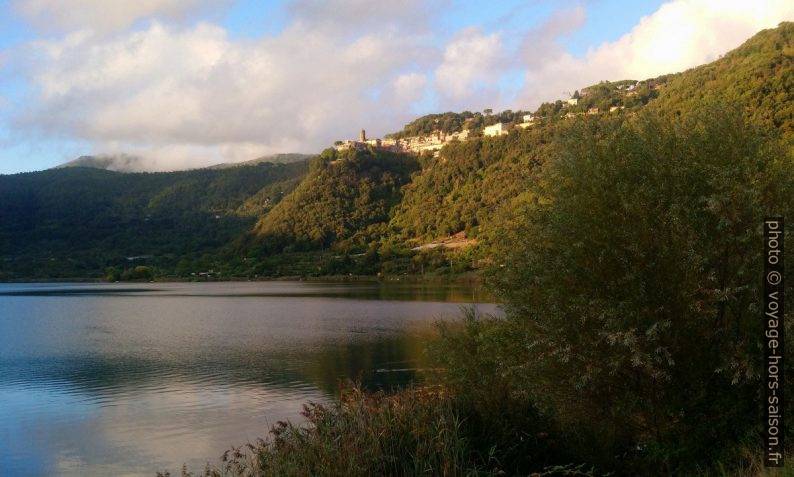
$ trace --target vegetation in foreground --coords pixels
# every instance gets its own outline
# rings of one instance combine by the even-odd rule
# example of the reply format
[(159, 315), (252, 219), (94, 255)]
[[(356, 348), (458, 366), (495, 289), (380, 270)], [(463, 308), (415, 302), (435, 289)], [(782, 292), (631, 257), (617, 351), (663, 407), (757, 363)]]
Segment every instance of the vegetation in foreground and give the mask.
[[(763, 260), (760, 244), (764, 216), (794, 216), (794, 156), (777, 136), (746, 121), (735, 107), (715, 102), (672, 122), (647, 113), (633, 118), (575, 123), (558, 139), (534, 186), (514, 201), (495, 249), (500, 260), (488, 280), (507, 310), (505, 320), (467, 314), (462, 325), (440, 324), (441, 336), (432, 353), (443, 370), (433, 390), (410, 388), (390, 396), (347, 390), (334, 407), (311, 406), (306, 411), (307, 425), (279, 424), (269, 438), (243, 453), (233, 449), (215, 475), (476, 475), (792, 475), (794, 467), (764, 474), (760, 465), (763, 320), (759, 319)], [(786, 323), (787, 346), (794, 346), (791, 322)], [(784, 431), (790, 443), (794, 438), (794, 426), (789, 422)], [(784, 412), (794, 415), (790, 400)]]
[(338, 401), (328, 407), (317, 404), (305, 405), (303, 413), (307, 423), (300, 426), (281, 421), (270, 431), (270, 439), (227, 451), (224, 455), (220, 467), (205, 469), (204, 476), (242, 475), (259, 476), (336, 476), (364, 477), (376, 475), (408, 476), (438, 473), (445, 475), (468, 475), (476, 472), (476, 463), (469, 461), (472, 452), (462, 434), (461, 423), (450, 397), (440, 388), (408, 388), (391, 395), (380, 392), (368, 394), (353, 386), (343, 390)]

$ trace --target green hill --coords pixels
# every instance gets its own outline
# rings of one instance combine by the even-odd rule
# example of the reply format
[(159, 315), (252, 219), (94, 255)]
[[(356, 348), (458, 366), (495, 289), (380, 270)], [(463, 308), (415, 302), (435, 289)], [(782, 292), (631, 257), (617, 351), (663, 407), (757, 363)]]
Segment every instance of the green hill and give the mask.
[(735, 103), (746, 109), (749, 119), (765, 124), (770, 130), (777, 130), (787, 137), (794, 135), (794, 22), (783, 22), (777, 28), (761, 31), (743, 44), (714, 62), (691, 69), (671, 77), (668, 84), (661, 88), (657, 99), (651, 103), (653, 109), (663, 114), (677, 115), (695, 108), (704, 102), (718, 98)]
[(312, 161), (309, 174), (294, 191), (258, 222), (254, 231), (254, 240), (264, 244), (270, 252), (279, 252), (285, 248), (296, 249), (326, 248), (334, 246), (343, 248), (362, 247), (383, 234), (392, 210), (401, 201), (401, 188), (409, 182), (412, 174), (419, 169), (418, 160), (412, 156), (372, 149), (364, 151), (351, 150), (339, 151), (328, 149)]
[[(216, 253), (220, 248), (252, 227), (260, 212), (239, 213), (263, 190), (283, 187), (287, 194), (307, 171), (307, 164), (303, 162), (290, 164), (268, 164), (219, 170), (204, 169), (166, 173), (123, 173), (91, 168), (73, 167), (39, 172), (0, 176), (0, 269), (0, 279), (101, 276), (107, 266), (124, 266), (139, 262), (167, 266), (178, 257)], [(273, 194), (273, 202), (277, 202), (285, 194)]]
[(499, 206), (522, 192), (527, 182), (531, 180), (534, 170), (548, 153), (554, 130), (548, 127), (538, 127), (499, 138), (477, 138), (448, 145), (441, 152), (439, 159), (431, 161), (425, 167), (404, 190), (404, 197), (390, 222), (391, 230), (397, 230), (405, 239), (416, 238), (431, 239), (449, 235), (465, 230), (471, 236), (476, 235), (481, 225), (486, 223)]
[[(285, 253), (301, 253), (302, 270), (311, 268), (312, 257), (367, 253), (368, 271), (409, 272), (428, 269), (425, 265), (453, 268), (443, 254), (462, 254), (463, 259), (454, 261), (464, 269), (474, 267), (478, 259), (487, 258), (489, 243), (502, 232), (516, 202), (526, 198), (546, 160), (555, 154), (556, 145), (572, 124), (595, 126), (608, 117), (623, 122), (645, 112), (673, 120), (714, 100), (734, 106), (770, 134), (794, 140), (794, 23), (782, 23), (778, 28), (762, 31), (717, 61), (682, 72), (639, 81), (602, 82), (579, 89), (575, 106), (558, 101), (542, 104), (534, 113), (534, 125), (500, 137), (481, 137), (481, 127), (501, 121), (514, 124), (521, 121), (524, 111), (443, 113), (419, 117), (391, 137), (422, 135), (438, 130), (453, 132), (466, 128), (473, 132), (468, 141), (448, 143), (436, 157), (400, 155), (376, 149), (340, 151), (328, 150), (308, 162), (299, 155), (286, 155), (273, 160), (298, 161), (280, 165), (256, 160), (250, 165), (165, 173), (125, 174), (104, 169), (119, 167), (119, 161), (82, 158), (69, 167), (0, 177), (0, 279), (101, 276), (109, 266), (124, 269), (139, 263), (160, 268), (163, 274), (187, 276), (200, 270), (224, 268), (226, 274), (258, 274), (265, 262)], [(461, 232), (479, 241), (479, 251), (411, 251), (416, 245)]]
[[(544, 104), (535, 111), (538, 125), (498, 138), (474, 138), (463, 143), (451, 144), (442, 149), (438, 160), (428, 162), (426, 166), (405, 189), (404, 197), (390, 224), (404, 238), (437, 238), (465, 230), (474, 235), (480, 235), (490, 227), (492, 233), (497, 233), (500, 207), (506, 207), (527, 188), (528, 181), (533, 180), (533, 172), (551, 152), (554, 139), (573, 121), (596, 121), (607, 116), (625, 117), (645, 109), (668, 117), (679, 116), (709, 101), (721, 101), (740, 107), (751, 121), (764, 124), (769, 132), (794, 139), (794, 23), (783, 23), (777, 28), (762, 31), (717, 61), (677, 74), (640, 81), (604, 82), (584, 88), (579, 92), (580, 99), (576, 107), (563, 106), (561, 102)], [(599, 107), (599, 114), (591, 116), (582, 113), (593, 107)], [(606, 107), (621, 106), (626, 108), (610, 113)], [(581, 117), (565, 119), (567, 113), (581, 113)], [(621, 88), (628, 84), (637, 84), (631, 91)], [(414, 122), (406, 130), (413, 130)]]

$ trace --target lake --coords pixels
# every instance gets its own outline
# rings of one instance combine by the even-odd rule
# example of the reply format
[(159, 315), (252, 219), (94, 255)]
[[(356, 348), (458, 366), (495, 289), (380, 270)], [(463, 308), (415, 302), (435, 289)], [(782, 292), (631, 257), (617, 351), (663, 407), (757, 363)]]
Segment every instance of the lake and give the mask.
[(499, 309), (477, 288), (459, 285), (359, 282), (219, 282), (215, 283), (0, 284), (0, 442), (2, 475), (154, 475), (159, 469), (178, 474), (184, 462), (193, 471), (202, 471), (207, 461), (215, 463), (225, 449), (264, 437), (276, 420), (299, 420), (302, 403), (331, 400), (341, 379), (358, 378), (369, 388), (398, 386), (422, 377), (426, 365), (423, 351), (436, 319), (459, 317), (462, 304), (475, 304), (479, 312), (499, 314)]

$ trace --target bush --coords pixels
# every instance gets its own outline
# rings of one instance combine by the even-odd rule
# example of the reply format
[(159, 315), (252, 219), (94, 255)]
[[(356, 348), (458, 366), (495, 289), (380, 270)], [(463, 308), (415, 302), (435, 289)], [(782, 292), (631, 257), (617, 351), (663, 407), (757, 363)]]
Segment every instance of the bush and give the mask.
[(559, 453), (555, 441), (559, 436), (551, 420), (540, 416), (530, 391), (503, 372), (506, 364), (503, 346), (506, 341), (514, 338), (504, 334), (509, 332), (505, 321), (488, 315), (478, 315), (473, 308), (464, 309), (462, 323), (439, 322), (440, 339), (431, 345), (430, 350), (434, 360), (440, 364), (443, 371), (439, 377), (455, 399), (455, 406), (464, 417), (462, 431), (471, 444), (472, 458), (484, 464), (493, 461), (511, 475), (526, 475), (554, 463), (564, 462), (567, 458)]
[(635, 473), (668, 473), (735, 456), (734, 450), (760, 431), (761, 320), (762, 228), (764, 215), (794, 216), (794, 170), (790, 153), (778, 141), (743, 121), (740, 111), (721, 105), (713, 105), (677, 121), (664, 121), (647, 115), (628, 120), (577, 121), (565, 135), (536, 185), (514, 204), (503, 234), (496, 263), (503, 264), (489, 279), (506, 305), (508, 321), (489, 333), (498, 339), (483, 366), (495, 364), (512, 387), (529, 393), (540, 410), (579, 437), (581, 458)]
[(125, 270), (121, 275), (121, 280), (128, 281), (143, 281), (141, 280), (149, 281), (154, 279), (155, 273), (153, 269), (147, 266), (135, 266), (134, 268)]

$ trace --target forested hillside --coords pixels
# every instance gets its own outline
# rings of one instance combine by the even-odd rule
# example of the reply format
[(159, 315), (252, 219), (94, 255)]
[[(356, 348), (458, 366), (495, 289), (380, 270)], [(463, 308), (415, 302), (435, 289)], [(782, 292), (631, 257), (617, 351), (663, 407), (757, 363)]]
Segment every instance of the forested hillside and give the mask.
[[(307, 170), (306, 162), (290, 164), (268, 164), (219, 170), (206, 169), (167, 173), (123, 173), (76, 167), (13, 175), (0, 176), (0, 279), (47, 277), (102, 277), (107, 267), (117, 266), (123, 269), (139, 264), (169, 263), (184, 255), (197, 256), (208, 253), (216, 253), (219, 248), (251, 228), (259, 215), (264, 213), (294, 187)], [(261, 197), (263, 192), (272, 191), (268, 201)]]
[(410, 181), (412, 173), (419, 171), (419, 163), (415, 157), (403, 154), (397, 154), (375, 149), (364, 151), (351, 150), (339, 151), (329, 149), (312, 161), (309, 174), (303, 182), (283, 201), (257, 223), (253, 240), (262, 243), (272, 253), (280, 252), (286, 247), (292, 250), (335, 247), (344, 249), (354, 246), (363, 247), (383, 234), (392, 209), (401, 201), (402, 187)]
[[(474, 129), (472, 136), (414, 156), (391, 154), (357, 142), (343, 152), (328, 150), (312, 161), (307, 177), (227, 252), (237, 274), (257, 275), (377, 273), (451, 273), (477, 269), (505, 313), (500, 316), (482, 315), (473, 307), (463, 312), (463, 320), (438, 322), (439, 335), (428, 350), (430, 367), (419, 386), (388, 393), (367, 394), (356, 388), (342, 390), (338, 402), (304, 408), (308, 425), (278, 424), (264, 441), (224, 454), (223, 469), (237, 475), (340, 475), (749, 476), (794, 475), (790, 459), (780, 470), (768, 467), (791, 453), (794, 425), (778, 417), (794, 413), (794, 404), (779, 397), (794, 391), (781, 377), (794, 373), (792, 362), (779, 360), (778, 350), (794, 345), (794, 329), (775, 299), (794, 287), (774, 281), (762, 242), (778, 250), (794, 248), (794, 234), (776, 235), (784, 226), (770, 217), (794, 216), (794, 147), (792, 125), (794, 23), (762, 32), (716, 62), (683, 72), (639, 81), (602, 82), (579, 89), (571, 100), (542, 104), (531, 120), (497, 137), (483, 137), (475, 128), (476, 121), (516, 121), (515, 112), (449, 113), (418, 118), (395, 137)], [(794, 274), (794, 260), (779, 264), (783, 276)]]
[[(188, 277), (213, 269), (223, 269), (225, 276), (252, 276), (271, 273), (266, 261), (295, 262), (294, 252), (308, 265), (293, 272), (301, 274), (310, 269), (314, 274), (363, 272), (410, 273), (432, 270), (465, 271), (490, 261), (491, 245), (509, 225), (511, 208), (529, 197), (538, 175), (573, 125), (607, 121), (630, 122), (643, 113), (655, 115), (669, 121), (716, 102), (727, 106), (770, 135), (794, 139), (794, 23), (783, 23), (777, 28), (763, 31), (715, 62), (682, 72), (639, 81), (629, 80), (585, 85), (575, 93), (576, 104), (558, 101), (540, 105), (529, 128), (514, 127), (506, 136), (482, 137), (482, 127), (499, 122), (515, 125), (523, 121), (523, 111), (445, 113), (422, 116), (390, 136), (397, 138), (469, 129), (472, 134), (466, 141), (450, 141), (436, 156), (426, 153), (419, 157), (392, 153), (379, 149), (337, 151), (330, 149), (312, 160), (286, 164), (258, 163), (254, 165), (167, 173), (129, 174), (76, 167), (0, 177), (0, 279), (62, 277), (103, 277), (109, 269), (127, 270), (141, 264), (157, 266), (156, 275)], [(466, 249), (416, 248), (454, 234), (464, 234), (472, 246)], [(368, 260), (367, 267), (356, 267), (355, 260)]]
[[(770, 133), (794, 138), (794, 23), (783, 23), (777, 28), (760, 32), (740, 47), (715, 62), (681, 73), (638, 82), (632, 91), (622, 90), (623, 82), (602, 83), (584, 88), (577, 105), (564, 107), (561, 102), (544, 104), (535, 113), (537, 124), (525, 130), (516, 130), (506, 137), (476, 138), (446, 146), (437, 160), (430, 162), (405, 190), (404, 197), (390, 224), (402, 237), (428, 239), (464, 231), (475, 236), (497, 232), (501, 226), (500, 207), (510, 207), (511, 200), (527, 190), (537, 168), (550, 153), (555, 139), (574, 122), (600, 121), (606, 118), (628, 118), (646, 108), (665, 117), (676, 116), (694, 111), (708, 102), (722, 102), (743, 111), (747, 119), (763, 127)], [(599, 115), (581, 114), (593, 107), (599, 108)], [(606, 107), (625, 106), (611, 113)], [(413, 129), (418, 120), (407, 127)], [(568, 113), (578, 116), (566, 118)]]
[(748, 119), (761, 124), (771, 131), (779, 131), (788, 138), (794, 137), (794, 22), (784, 22), (777, 28), (762, 31), (717, 61), (694, 68), (670, 78), (669, 83), (659, 91), (658, 99), (651, 103), (653, 110), (664, 115), (679, 115), (695, 109), (707, 101), (721, 99), (735, 104), (745, 109)]
[(554, 128), (539, 127), (499, 138), (484, 138), (455, 143), (444, 148), (438, 160), (430, 161), (420, 174), (405, 188), (403, 200), (397, 209), (390, 223), (391, 229), (407, 239), (416, 238), (427, 240), (464, 231), (470, 236), (478, 235), (480, 227), (487, 222), (499, 206), (522, 192), (538, 166), (549, 152), (553, 140)]

